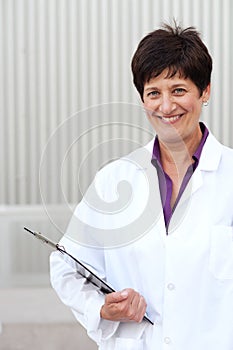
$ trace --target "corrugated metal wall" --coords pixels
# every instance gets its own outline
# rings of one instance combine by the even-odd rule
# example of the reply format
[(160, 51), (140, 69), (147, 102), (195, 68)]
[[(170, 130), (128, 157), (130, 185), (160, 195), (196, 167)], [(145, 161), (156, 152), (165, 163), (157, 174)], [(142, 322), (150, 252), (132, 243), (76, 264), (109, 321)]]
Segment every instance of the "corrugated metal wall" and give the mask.
[[(41, 204), (41, 195), (39, 183), (39, 171), (42, 153), (51, 134), (55, 133), (54, 144), (45, 165), (43, 161), (42, 185), (46, 203), (61, 203), (64, 199), (70, 202), (77, 202), (80, 196), (76, 178), (77, 170), (91, 146), (119, 137), (126, 139), (132, 138), (137, 143), (143, 143), (150, 138), (149, 128), (142, 115), (141, 119), (142, 127), (146, 129), (143, 135), (138, 124), (122, 129), (122, 124), (133, 123), (135, 110), (127, 105), (132, 103), (139, 106), (140, 102), (131, 81), (130, 60), (138, 42), (146, 33), (159, 26), (162, 21), (169, 21), (174, 17), (185, 25), (194, 25), (200, 30), (214, 58), (213, 86), (211, 104), (205, 111), (204, 117), (211, 129), (222, 142), (233, 146), (231, 112), (231, 82), (233, 78), (232, 60), (233, 4), (230, 0), (199, 0), (193, 1), (179, 0), (16, 0), (0, 0), (0, 116), (1, 120), (0, 137), (0, 158), (1, 164), (0, 203), (9, 205), (20, 204)], [(101, 127), (103, 110), (98, 106), (110, 102), (125, 102), (125, 106), (115, 104), (107, 108), (111, 115), (108, 127)], [(112, 144), (112, 151), (105, 156), (111, 158), (126, 152), (134, 146), (128, 141), (120, 147), (118, 143)], [(86, 187), (97, 167), (105, 162), (107, 158), (98, 162), (99, 152), (96, 146), (95, 153), (96, 164), (85, 177)], [(59, 125), (77, 112), (78, 116), (69, 127), (63, 125), (61, 136)], [(70, 149), (71, 139), (77, 147), (64, 162), (63, 151)], [(119, 113), (124, 115), (121, 125), (116, 125)], [(79, 136), (86, 131), (85, 140)], [(89, 131), (95, 127), (95, 133)], [(91, 106), (91, 113), (86, 112)], [(61, 162), (63, 167), (61, 179)], [(103, 123), (108, 123), (106, 118)], [(121, 148), (120, 152), (115, 151)]]

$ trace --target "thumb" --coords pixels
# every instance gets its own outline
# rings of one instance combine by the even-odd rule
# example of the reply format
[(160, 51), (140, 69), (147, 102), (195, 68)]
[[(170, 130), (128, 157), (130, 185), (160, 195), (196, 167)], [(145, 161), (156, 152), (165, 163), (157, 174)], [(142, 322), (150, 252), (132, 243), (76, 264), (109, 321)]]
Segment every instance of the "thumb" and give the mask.
[(115, 303), (120, 302), (126, 299), (127, 299), (128, 295), (128, 294), (127, 290), (122, 290), (124, 291), (115, 292), (108, 294), (106, 300), (107, 298), (107, 302), (111, 303)]

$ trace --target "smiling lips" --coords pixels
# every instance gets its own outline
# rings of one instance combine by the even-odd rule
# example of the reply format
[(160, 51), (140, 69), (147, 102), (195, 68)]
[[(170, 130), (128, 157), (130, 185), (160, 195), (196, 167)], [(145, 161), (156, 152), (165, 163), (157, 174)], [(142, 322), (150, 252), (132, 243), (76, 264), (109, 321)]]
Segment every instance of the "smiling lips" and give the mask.
[(165, 123), (170, 124), (174, 123), (178, 120), (184, 115), (182, 114), (174, 116), (169, 116), (163, 117), (165, 116), (153, 115), (155, 116), (162, 120)]

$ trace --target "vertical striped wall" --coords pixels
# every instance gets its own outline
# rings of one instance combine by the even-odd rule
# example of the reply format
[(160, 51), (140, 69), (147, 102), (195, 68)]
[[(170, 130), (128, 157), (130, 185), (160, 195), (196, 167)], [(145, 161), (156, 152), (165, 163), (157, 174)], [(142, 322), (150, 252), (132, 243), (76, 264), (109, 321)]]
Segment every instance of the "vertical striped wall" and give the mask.
[(0, 0), (0, 162), (1, 166), (0, 187), (0, 204), (10, 205), (39, 204), (43, 201), (49, 204), (68, 202), (77, 202), (97, 169), (108, 161), (147, 141), (151, 136), (151, 131), (144, 118), (139, 99), (131, 81), (130, 60), (138, 42), (146, 33), (159, 26), (162, 21), (169, 21), (174, 17), (186, 26), (194, 25), (201, 31), (214, 59), (212, 98), (209, 106), (204, 111), (203, 117), (216, 136), (227, 145), (233, 146), (231, 102), (232, 98), (231, 83), (233, 79), (232, 57), (233, 53), (233, 21), (233, 2), (229, 0), (142, 0)]

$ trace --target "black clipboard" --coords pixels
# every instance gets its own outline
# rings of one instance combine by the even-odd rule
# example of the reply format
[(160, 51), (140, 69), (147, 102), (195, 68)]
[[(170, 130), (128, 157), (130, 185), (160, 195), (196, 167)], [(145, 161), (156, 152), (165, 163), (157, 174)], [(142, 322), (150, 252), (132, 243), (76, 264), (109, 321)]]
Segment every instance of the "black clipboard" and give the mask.
[[(75, 261), (75, 268), (77, 272), (89, 282), (96, 286), (103, 294), (108, 294), (116, 291), (112, 288), (112, 287), (94, 273), (88, 268), (80, 261), (66, 251), (64, 247), (61, 246), (57, 243), (55, 243), (43, 235), (39, 232), (32, 231), (26, 227), (24, 227), (25, 230), (33, 235), (37, 238), (42, 242), (47, 244), (54, 249), (55, 249), (59, 251), (69, 257), (74, 263)], [(143, 319), (153, 325), (153, 322), (146, 316), (145, 315)]]

